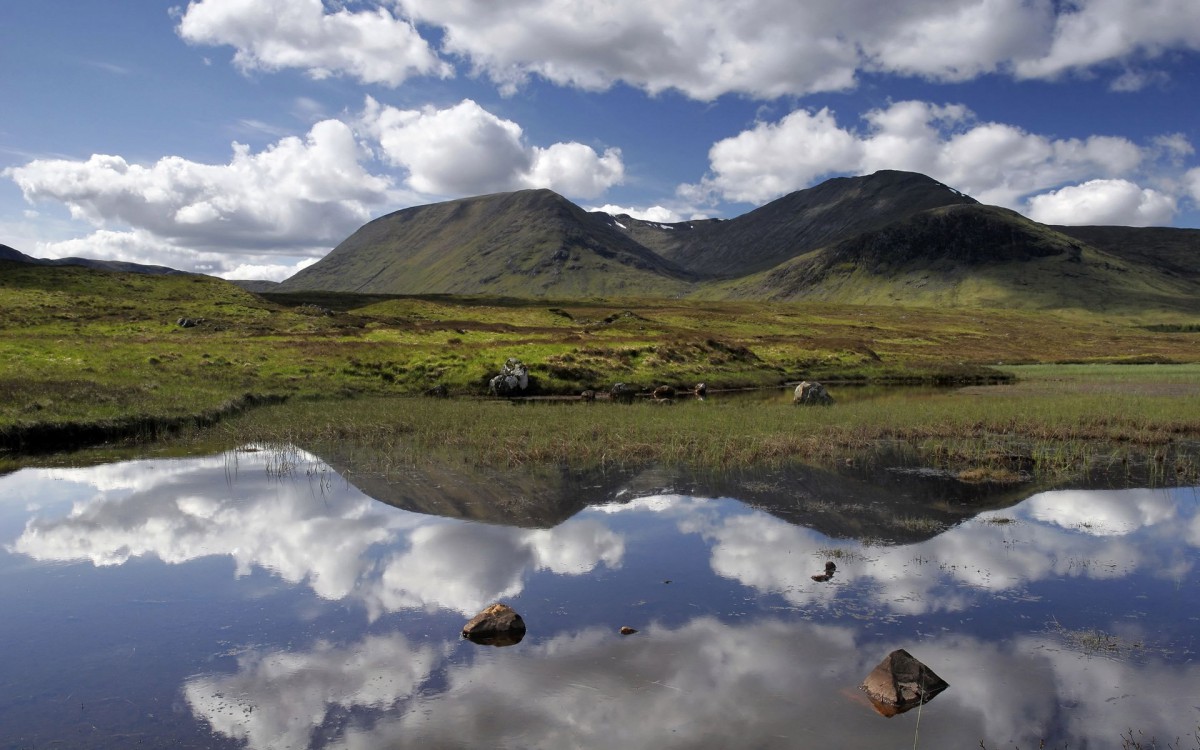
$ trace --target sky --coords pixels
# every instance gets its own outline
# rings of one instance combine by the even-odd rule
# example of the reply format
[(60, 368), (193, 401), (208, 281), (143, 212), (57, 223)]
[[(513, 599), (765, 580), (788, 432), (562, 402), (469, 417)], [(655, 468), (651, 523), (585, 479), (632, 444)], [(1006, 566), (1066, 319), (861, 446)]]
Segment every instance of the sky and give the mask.
[(79, 256), (168, 266), (230, 278), (282, 280), (323, 256), (365, 222), (399, 209), (461, 197), (529, 188), (550, 188), (587, 208), (660, 221), (737, 216), (778, 197), (829, 179), (893, 168), (921, 172), (989, 204), (1005, 206), (1044, 223), (1200, 227), (1200, 1), (1175, 0), (443, 0), (2, 0), (0, 21), (0, 242), (39, 258)]

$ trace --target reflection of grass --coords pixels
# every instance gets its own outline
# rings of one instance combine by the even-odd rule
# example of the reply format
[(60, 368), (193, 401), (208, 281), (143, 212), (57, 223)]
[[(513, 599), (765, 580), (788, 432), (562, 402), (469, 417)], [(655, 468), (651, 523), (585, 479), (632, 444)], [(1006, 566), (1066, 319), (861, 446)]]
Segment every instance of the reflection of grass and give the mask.
[(1056, 618), (1052, 618), (1050, 625), (1051, 631), (1060, 638), (1067, 647), (1089, 656), (1098, 654), (1102, 655), (1117, 656), (1128, 653), (1135, 649), (1143, 649), (1143, 643), (1136, 641), (1128, 641), (1108, 632), (1098, 628), (1070, 629), (1061, 625)]
[(1007, 525), (1015, 523), (1015, 520), (1011, 518), (1002, 516), (995, 516), (991, 517), (986, 517), (981, 519), (981, 522), (996, 525)]
[[(1176, 736), (1174, 740), (1159, 741), (1154, 735), (1147, 736), (1143, 731), (1130, 728), (1120, 733), (1119, 737), (1121, 750), (1188, 750), (1200, 750), (1200, 727), (1196, 727), (1189, 736)], [(1072, 746), (1069, 742), (1053, 746), (1054, 750), (1069, 750)], [(1044, 739), (1036, 746), (1041, 749), (1051, 750)], [(979, 744), (980, 750), (989, 750), (989, 746), (982, 739)], [(1191, 742), (1185, 745), (1187, 741)]]
[(822, 558), (830, 558), (841, 561), (864, 561), (868, 559), (866, 555), (856, 550), (843, 548), (821, 548), (814, 553), (814, 556)]
[(918, 533), (935, 533), (944, 529), (946, 524), (936, 519), (926, 517), (908, 516), (900, 516), (895, 519), (894, 525), (899, 528)]
[[(1160, 746), (1157, 738), (1153, 735), (1147, 737), (1143, 731), (1130, 728), (1120, 734), (1122, 750), (1157, 750)], [(1185, 739), (1191, 739), (1190, 747), (1194, 750), (1200, 750), (1200, 725), (1192, 733), (1190, 737), (1185, 738), (1177, 736), (1173, 742), (1168, 741), (1162, 746), (1168, 750), (1184, 750), (1185, 746), (1183, 743)]]
[(1020, 473), (1004, 467), (975, 467), (959, 471), (957, 476), (960, 481), (972, 483), (1016, 484), (1024, 480)]

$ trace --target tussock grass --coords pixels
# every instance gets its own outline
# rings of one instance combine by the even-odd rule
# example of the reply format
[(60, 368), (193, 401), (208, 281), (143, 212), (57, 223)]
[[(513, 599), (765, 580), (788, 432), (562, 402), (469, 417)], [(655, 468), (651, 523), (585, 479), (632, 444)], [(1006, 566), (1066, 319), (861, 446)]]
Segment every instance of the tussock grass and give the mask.
[[(250, 405), (288, 400), (291, 405), (242, 416), (227, 428), (248, 441), (264, 438), (384, 440), (405, 452), (459, 451), (481, 463), (503, 466), (536, 462), (597, 465), (661, 462), (727, 466), (828, 458), (888, 440), (918, 444), (925, 455), (958, 468), (1023, 471), (1026, 462), (1067, 467), (1094, 457), (1061, 444), (1098, 442), (1167, 448), (1197, 435), (1200, 358), (1194, 334), (1149, 331), (1145, 319), (1101, 319), (1094, 315), (803, 304), (662, 300), (536, 300), (300, 294), (259, 297), (213, 277), (161, 277), (5, 264), (0, 275), (0, 448), (55, 447), (104, 439), (146, 437), (230, 417)], [(520, 407), (474, 399), (507, 357), (523, 359), (540, 394), (572, 394), (622, 381), (644, 391), (662, 383), (685, 389), (703, 380), (713, 392), (723, 388), (772, 386), (808, 378), (837, 382), (971, 382), (1015, 378), (1009, 388), (841, 403), (832, 410), (802, 410), (772, 402), (682, 401), (668, 409), (647, 404), (530, 404)], [(446, 401), (409, 398), (440, 384), (453, 396)], [(1163, 469), (1191, 476), (1198, 462), (1177, 463), (1174, 450)], [(1190, 362), (1185, 365), (1097, 365), (1136, 360)], [(203, 325), (186, 329), (175, 325), (179, 317), (204, 318)], [(1093, 364), (1012, 366), (1012, 362), (1069, 362)]]
[(820, 409), (735, 398), (683, 401), (669, 408), (643, 401), (631, 405), (534, 402), (514, 405), (504, 401), (365, 398), (339, 403), (335, 409), (322, 402), (297, 403), (248, 412), (215, 428), (229, 439), (246, 442), (368, 441), (390, 445), (401, 461), (415, 461), (424, 455), (459, 456), (479, 465), (508, 466), (541, 463), (585, 467), (664, 464), (727, 468), (794, 461), (828, 462), (884, 444), (902, 442), (913, 446), (926, 463), (965, 472), (964, 481), (1014, 481), (1024, 474), (1076, 474), (1097, 468), (1150, 463), (1164, 481), (1196, 479), (1197, 447), (1200, 436), (1200, 393), (1186, 398), (1144, 396), (1128, 406), (1124, 417), (1114, 417), (1109, 400), (1099, 396), (1053, 397), (1036, 409), (1025, 401), (970, 398), (956, 391), (913, 399), (861, 401)]

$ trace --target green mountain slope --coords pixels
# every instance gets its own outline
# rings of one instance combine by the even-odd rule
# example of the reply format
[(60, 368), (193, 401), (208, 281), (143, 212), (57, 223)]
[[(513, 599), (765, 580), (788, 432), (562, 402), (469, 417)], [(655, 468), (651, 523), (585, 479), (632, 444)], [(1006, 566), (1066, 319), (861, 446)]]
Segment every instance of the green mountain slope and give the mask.
[(406, 209), (368, 223), (320, 261), (279, 285), (278, 292), (322, 291), (382, 294), (459, 294), (522, 297), (688, 297), (710, 299), (820, 300), (962, 306), (983, 305), (1028, 309), (1157, 310), (1200, 315), (1200, 230), (1138, 229), (1123, 227), (1046, 227), (1005, 209), (986, 206), (925, 175), (883, 170), (869, 176), (835, 179), (784, 197), (732, 220), (705, 220), (666, 224), (586, 211), (548, 189), (491, 195)]
[(1200, 281), (1200, 229), (1152, 227), (1094, 226), (1053, 226), (1055, 230), (1083, 241), (1098, 249), (1122, 258), (1130, 262), (1153, 267), (1168, 274)]
[(1164, 274), (1157, 269), (1097, 249), (1084, 242), (1005, 209), (977, 204), (963, 204), (924, 211), (881, 229), (856, 236), (812, 252), (767, 271), (698, 291), (698, 296), (782, 300), (821, 300), (845, 303), (999, 307), (1030, 309), (1067, 308), (1129, 312), (1148, 309), (1200, 312), (1196, 302), (1200, 287), (1194, 281)]
[(951, 205), (972, 205), (978, 202), (923, 174), (885, 170), (867, 176), (831, 179), (812, 188), (795, 192), (729, 221), (691, 222), (667, 225), (619, 217), (633, 238), (666, 258), (702, 276), (713, 278), (734, 278), (761, 271), (808, 252), (866, 232), (873, 231), (927, 209)]
[(373, 220), (340, 244), (325, 258), (282, 283), (279, 292), (314, 290), (399, 294), (434, 293), (540, 296), (605, 296), (674, 295), (686, 289), (695, 276), (629, 238), (610, 219), (594, 216), (549, 190), (525, 190), (410, 208)]

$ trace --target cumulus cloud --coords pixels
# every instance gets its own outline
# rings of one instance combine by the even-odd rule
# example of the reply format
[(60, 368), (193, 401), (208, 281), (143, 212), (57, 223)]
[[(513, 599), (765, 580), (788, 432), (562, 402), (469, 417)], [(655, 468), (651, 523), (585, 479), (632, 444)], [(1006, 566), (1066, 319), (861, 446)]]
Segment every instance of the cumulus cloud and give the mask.
[[(1165, 149), (1177, 155), (1191, 148), (1178, 134), (1158, 139), (1153, 147), (1142, 147), (1127, 139), (1108, 136), (1058, 139), (999, 122), (979, 122), (970, 110), (960, 105), (941, 106), (919, 101), (903, 101), (865, 113), (861, 130), (841, 125), (831, 110), (796, 110), (776, 122), (759, 121), (751, 128), (715, 143), (709, 151), (710, 171), (699, 183), (680, 185), (679, 195), (694, 201), (720, 199), (759, 204), (836, 174), (867, 174), (884, 168), (923, 172), (986, 203), (1021, 209), (1030, 195), (1083, 180), (1113, 180), (1130, 174)], [(1151, 191), (1142, 200), (1142, 223), (1170, 218), (1175, 204), (1164, 194)], [(1111, 223), (1117, 223), (1130, 212), (1112, 203)]]
[(328, 4), (318, 0), (193, 0), (180, 14), (178, 34), (192, 44), (233, 46), (235, 64), (244, 70), (300, 69), (316, 79), (339, 75), (394, 87), (413, 76), (450, 77), (455, 68), (421, 36), (421, 28), (439, 33), (443, 54), (457, 57), (510, 93), (534, 75), (558, 85), (601, 91), (621, 82), (654, 94), (675, 89), (695, 99), (712, 100), (731, 92), (766, 98), (852, 88), (863, 72), (907, 75), (941, 81), (962, 81), (988, 74), (1050, 79), (1107, 65), (1124, 69), (1113, 79), (1113, 90), (1133, 90), (1164, 75), (1146, 65), (1170, 50), (1200, 50), (1200, 7), (1190, 0), (943, 0), (882, 4), (872, 0), (847, 0), (834, 4), (788, 3), (777, 0), (749, 0), (734, 4), (712, 0), (661, 0), (650, 5), (636, 0), (614, 0), (582, 9), (573, 0), (525, 0), (516, 6), (481, 0), (402, 0)]
[(171, 155), (148, 165), (132, 163), (122, 156), (95, 154), (86, 160), (38, 159), (0, 173), (13, 180), (29, 203), (57, 202), (67, 207), (72, 218), (95, 227), (87, 236), (36, 244), (35, 254), (44, 257), (78, 256), (153, 264), (235, 278), (284, 279), (312, 262), (366, 222), (381, 207), (397, 208), (452, 197), (536, 187), (546, 187), (572, 197), (593, 198), (624, 179), (624, 166), (619, 148), (597, 149), (573, 141), (540, 146), (527, 145), (520, 124), (496, 116), (469, 99), (446, 108), (397, 109), (369, 98), (363, 112), (353, 124), (332, 118), (316, 122), (305, 136), (285, 136), (257, 153), (237, 142), (227, 164), (202, 163)]
[(1176, 199), (1156, 190), (1144, 188), (1124, 179), (1097, 179), (1035, 196), (1030, 199), (1027, 214), (1036, 221), (1060, 225), (1086, 225), (1109, 224), (1132, 226), (1163, 225), (1169, 223), (1176, 211)]
[(7, 171), (29, 202), (57, 201), (66, 205), (73, 216), (99, 226), (115, 222), (144, 230), (167, 243), (192, 249), (249, 251), (306, 247), (340, 240), (369, 217), (369, 208), (385, 202), (390, 184), (388, 178), (371, 174), (360, 163), (360, 147), (350, 127), (334, 119), (316, 123), (304, 138), (288, 137), (255, 154), (246, 145), (235, 143), (229, 164), (204, 164), (170, 155), (149, 166), (130, 163), (121, 156), (95, 154), (86, 160), (37, 160)]
[[(1086, 69), (1099, 64), (1139, 56), (1152, 59), (1171, 49), (1200, 50), (1200, 5), (1190, 0), (1078, 0), (1065, 6), (1054, 22), (1051, 43), (1041, 54), (1018, 59), (1014, 67), (1018, 76), (1029, 78), (1053, 78), (1070, 71)], [(1126, 73), (1119, 81), (1128, 87), (1133, 79)], [(1146, 74), (1141, 72), (1139, 84), (1144, 82)]]
[(354, 11), (344, 7), (328, 12), (322, 0), (193, 0), (179, 19), (178, 34), (191, 44), (228, 45), (236, 49), (234, 63), (243, 70), (302, 68), (315, 80), (344, 74), (364, 82), (397, 86), (413, 75), (452, 76), (453, 66), (439, 58), (409, 20), (398, 17), (384, 6)]
[(379, 144), (384, 161), (407, 172), (406, 184), (419, 193), (442, 196), (459, 196), (532, 187), (546, 187), (573, 197), (594, 197), (623, 180), (624, 170), (619, 149), (608, 149), (602, 154), (580, 143), (557, 143), (545, 148), (526, 146), (521, 125), (494, 115), (469, 98), (444, 109), (431, 106), (409, 110), (383, 105), (368, 97), (361, 119), (362, 126)]
[[(819, 5), (762, 0), (733, 3), (666, 0), (649, 5), (633, 0), (615, 0), (582, 12), (571, 0), (526, 1), (518, 9), (481, 0), (446, 3), (435, 0), (397, 0), (408, 17), (442, 30), (444, 50), (468, 61), (474, 69), (511, 91), (533, 75), (560, 85), (599, 91), (622, 82), (655, 94), (671, 88), (705, 101), (733, 92), (766, 98), (851, 88), (862, 72), (890, 73), (957, 82), (996, 72), (1026, 78), (1052, 78), (1069, 72), (1132, 59), (1151, 60), (1168, 49), (1200, 50), (1200, 8), (1190, 0), (1082, 0), (1067, 4), (1043, 0), (932, 0), (887, 4), (864, 0)], [(1120, 78), (1120, 88), (1151, 79), (1158, 73), (1149, 70)]]
[(1185, 187), (1193, 201), (1200, 204), (1200, 166), (1190, 170), (1186, 173), (1184, 179)]

